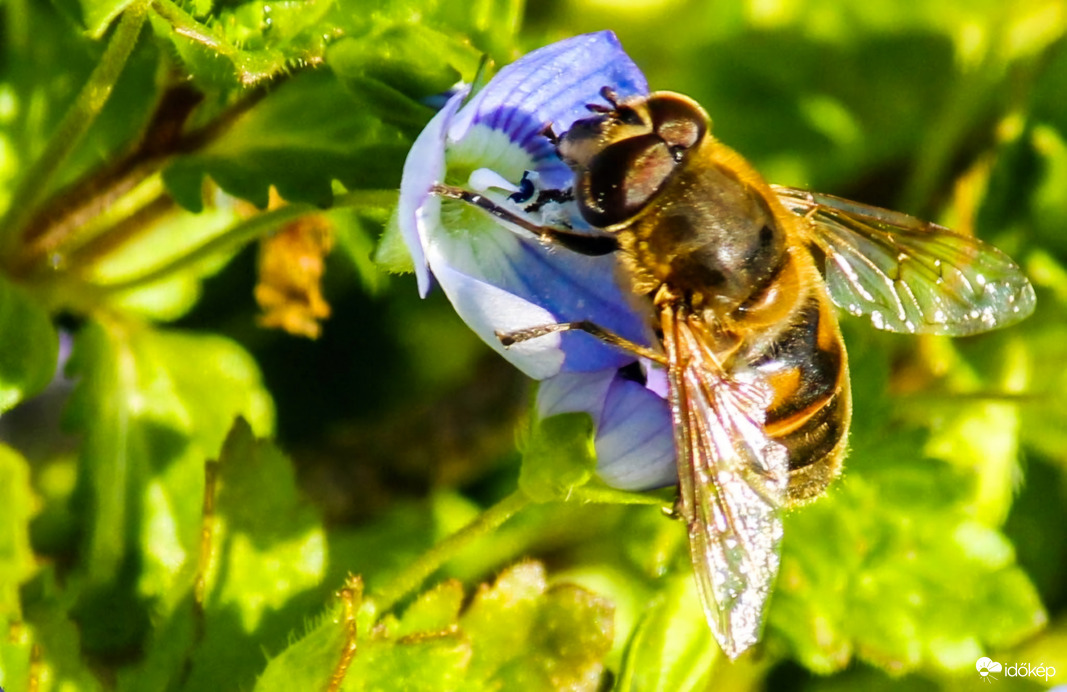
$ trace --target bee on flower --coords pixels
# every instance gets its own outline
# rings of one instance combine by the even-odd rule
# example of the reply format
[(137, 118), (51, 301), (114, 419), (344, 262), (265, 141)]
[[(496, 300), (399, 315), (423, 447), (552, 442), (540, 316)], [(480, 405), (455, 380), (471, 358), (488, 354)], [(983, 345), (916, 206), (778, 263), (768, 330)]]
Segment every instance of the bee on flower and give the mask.
[(698, 103), (680, 94), (649, 91), (644, 78), (610, 32), (570, 38), (532, 53), (504, 69), (479, 92), (455, 94), (419, 136), (405, 164), (398, 221), (424, 295), (435, 278), (462, 317), (485, 341), (530, 376), (540, 380), (538, 415), (586, 411), (594, 418), (598, 477), (610, 486), (634, 491), (678, 484), (678, 513), (687, 525), (693, 569), (708, 623), (724, 653), (734, 659), (757, 642), (778, 568), (783, 508), (819, 497), (841, 469), (852, 410), (847, 357), (834, 306), (868, 317), (875, 327), (896, 332), (965, 335), (1012, 324), (1033, 312), (1034, 290), (1016, 263), (991, 245), (910, 216), (829, 196), (769, 184), (741, 157), (712, 136), (710, 119)]

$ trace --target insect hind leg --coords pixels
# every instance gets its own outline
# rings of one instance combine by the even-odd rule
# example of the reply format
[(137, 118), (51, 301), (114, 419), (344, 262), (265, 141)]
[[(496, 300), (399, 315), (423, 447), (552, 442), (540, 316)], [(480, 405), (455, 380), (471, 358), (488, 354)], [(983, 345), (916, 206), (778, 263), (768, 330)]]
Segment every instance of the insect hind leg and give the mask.
[(527, 341), (556, 333), (560, 333), (568, 331), (583, 331), (614, 347), (637, 356), (646, 358), (662, 365), (667, 365), (667, 360), (664, 355), (627, 339), (588, 320), (549, 324), (508, 332), (497, 331), (495, 334), (505, 348)]

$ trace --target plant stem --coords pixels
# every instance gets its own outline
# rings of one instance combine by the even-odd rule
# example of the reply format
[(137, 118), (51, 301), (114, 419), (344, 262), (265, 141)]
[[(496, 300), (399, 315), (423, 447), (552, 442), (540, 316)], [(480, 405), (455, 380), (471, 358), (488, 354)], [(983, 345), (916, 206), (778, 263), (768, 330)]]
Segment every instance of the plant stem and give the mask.
[(137, 0), (129, 5), (123, 13), (104, 53), (72, 105), (63, 118), (41, 156), (36, 159), (12, 196), (13, 202), (6, 216), (0, 224), (0, 232), (3, 236), (5, 255), (9, 253), (18, 242), (23, 226), (49, 190), (51, 181), (65, 160), (84, 136), (107, 102), (120, 75), (135, 45), (147, 15), (150, 0)]
[[(99, 289), (107, 293), (117, 293), (151, 284), (183, 270), (217, 254), (234, 249), (274, 231), (282, 224), (309, 214), (322, 214), (331, 211), (306, 203), (291, 203), (277, 209), (257, 214), (175, 259), (140, 276), (99, 286)], [(350, 192), (336, 197), (334, 209), (353, 206), (387, 206), (395, 202), (396, 190), (367, 190)]]
[(666, 512), (673, 511), (674, 501), (657, 495), (646, 492), (640, 493), (620, 490), (596, 484), (588, 484), (570, 490), (566, 499), (567, 503), (590, 504), (644, 505), (655, 506)]
[(413, 562), (378, 593), (371, 598), (379, 614), (387, 612), (400, 600), (418, 588), (423, 582), (446, 562), (454, 557), (474, 540), (497, 528), (530, 504), (532, 500), (519, 489), (496, 504), (482, 512), (476, 519), (462, 529), (444, 539)]

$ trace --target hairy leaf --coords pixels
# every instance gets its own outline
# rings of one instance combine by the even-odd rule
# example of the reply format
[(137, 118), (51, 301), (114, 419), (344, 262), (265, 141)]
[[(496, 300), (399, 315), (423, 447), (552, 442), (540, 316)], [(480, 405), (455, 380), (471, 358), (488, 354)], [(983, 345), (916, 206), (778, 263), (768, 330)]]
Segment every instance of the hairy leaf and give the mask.
[[(356, 643), (356, 653), (344, 677), (343, 690), (484, 690), (509, 689), (536, 690), (598, 690), (604, 657), (611, 648), (613, 629), (612, 606), (598, 596), (571, 584), (548, 586), (542, 566), (526, 561), (504, 571), (492, 585), (481, 585), (469, 607), (461, 614), (462, 590), (457, 582), (446, 582), (420, 596), (399, 619), (388, 616), (374, 627), (361, 626)], [(324, 686), (333, 669), (311, 669), (303, 663), (308, 660), (329, 661), (332, 648), (336, 662), (340, 660), (345, 622), (337, 609), (281, 655), (272, 660), (256, 689), (261, 692), (298, 684), (308, 688)]]

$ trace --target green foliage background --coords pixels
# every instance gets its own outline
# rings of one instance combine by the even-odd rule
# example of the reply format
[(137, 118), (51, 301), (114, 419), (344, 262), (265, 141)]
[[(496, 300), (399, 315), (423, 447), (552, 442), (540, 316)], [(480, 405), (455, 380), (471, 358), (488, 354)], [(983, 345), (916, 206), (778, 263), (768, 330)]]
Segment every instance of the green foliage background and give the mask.
[[(166, 690), (799, 689), (973, 689), (978, 657), (1056, 667), (1052, 685), (1067, 678), (1067, 182), (1067, 8), (1061, 0), (959, 0), (901, 3), (890, 0), (550, 0), (523, 5), (519, 0), (5, 0), (0, 3), (0, 535), (0, 685), (6, 690)], [(847, 470), (825, 498), (788, 515), (782, 567), (761, 648), (732, 666), (720, 658), (696, 604), (681, 525), (661, 515), (670, 493), (636, 496), (606, 491), (593, 481), (587, 420), (526, 421), (527, 383), (471, 335), (439, 294), (420, 302), (411, 276), (390, 276), (371, 260), (395, 200), (406, 149), (433, 112), (421, 100), (475, 75), (483, 53), (500, 65), (552, 40), (603, 28), (614, 29), (655, 88), (687, 92), (708, 107), (718, 136), (752, 160), (770, 181), (834, 193), (939, 220), (992, 241), (1019, 260), (1038, 288), (1038, 313), (1013, 329), (956, 341), (875, 333), (859, 320), (843, 319), (854, 381), (855, 419)], [(255, 326), (256, 242), (309, 213), (324, 217), (336, 238), (323, 285), (334, 312), (315, 342)], [(1001, 687), (1042, 688), (1047, 681), (1001, 679)]]

